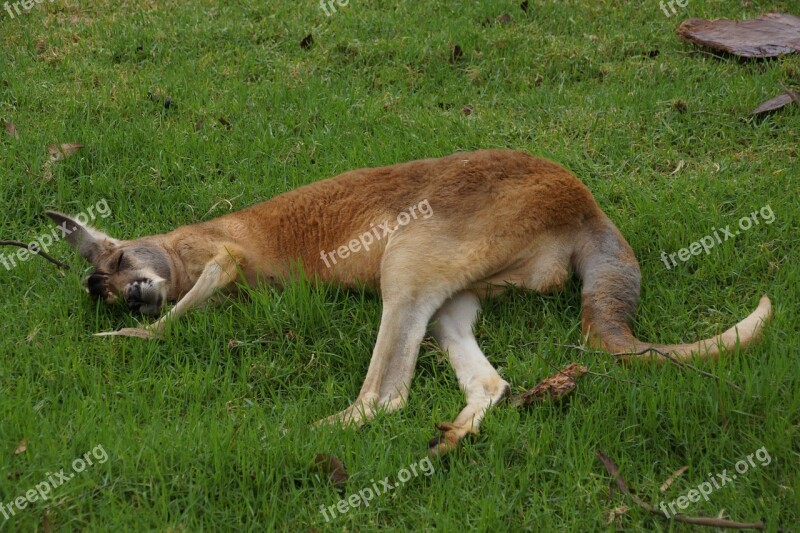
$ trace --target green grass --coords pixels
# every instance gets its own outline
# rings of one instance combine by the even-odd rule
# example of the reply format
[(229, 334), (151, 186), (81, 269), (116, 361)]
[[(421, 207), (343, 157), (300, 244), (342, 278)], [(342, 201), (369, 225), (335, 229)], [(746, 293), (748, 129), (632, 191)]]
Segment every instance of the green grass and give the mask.
[[(797, 106), (754, 121), (747, 112), (786, 86), (800, 87), (800, 57), (748, 62), (700, 53), (674, 36), (679, 16), (666, 17), (655, 2), (530, 1), (527, 15), (515, 1), (427, 2), (356, 0), (327, 18), (314, 1), (238, 2), (82, 2), (54, 0), (12, 20), (0, 9), (0, 117), (17, 125), (18, 140), (0, 129), (0, 238), (28, 241), (49, 230), (44, 209), (79, 213), (105, 197), (114, 213), (98, 225), (119, 238), (136, 237), (207, 219), (346, 170), (487, 147), (512, 147), (555, 159), (582, 178), (634, 248), (644, 281), (635, 332), (643, 339), (662, 342), (688, 341), (720, 332), (751, 311), (764, 291), (772, 296), (776, 315), (758, 346), (697, 366), (740, 385), (743, 391), (670, 365), (622, 367), (607, 357), (562, 346), (580, 343), (578, 283), (551, 297), (515, 292), (486, 304), (476, 329), (481, 347), (518, 391), (571, 361), (582, 360), (596, 375), (586, 376), (567, 404), (519, 411), (499, 406), (488, 415), (480, 436), (446, 459), (432, 462), (436, 470), (327, 523), (318, 509), (336, 504), (340, 493), (310, 469), (317, 452), (337, 454), (350, 472), (345, 498), (421, 459), (436, 422), (453, 419), (464, 403), (454, 373), (434, 345), (423, 345), (408, 407), (357, 430), (311, 429), (311, 422), (345, 408), (358, 394), (379, 325), (380, 301), (372, 295), (298, 283), (281, 294), (267, 289), (189, 314), (162, 343), (92, 337), (90, 333), (137, 324), (134, 315), (92, 304), (80, 284), (88, 267), (62, 242), (52, 252), (71, 264), (64, 275), (39, 258), (0, 272), (0, 502), (7, 503), (100, 444), (109, 456), (8, 520), (0, 516), (2, 531), (59, 530), (445, 530), (689, 530), (634, 508), (608, 526), (608, 511), (629, 501), (608, 492), (610, 478), (594, 455), (601, 448), (617, 461), (627, 481), (647, 502), (671, 501), (764, 446), (772, 458), (685, 512), (726, 517), (791, 529), (798, 523), (800, 412), (798, 353), (800, 115)], [(658, 254), (674, 252), (768, 204), (776, 217), (668, 271)], [(683, 16), (744, 18), (768, 11), (798, 12), (794, 1), (689, 0)], [(53, 180), (42, 179), (47, 144), (84, 143), (84, 150), (54, 167)], [(657, 487), (683, 464), (690, 467), (664, 495)], [(171, 97), (169, 110), (147, 93)], [(449, 59), (456, 44), (465, 52), (455, 64)], [(298, 44), (310, 32), (315, 41), (308, 50)], [(508, 11), (512, 24), (490, 22)], [(28, 451), (13, 453), (23, 438)]]

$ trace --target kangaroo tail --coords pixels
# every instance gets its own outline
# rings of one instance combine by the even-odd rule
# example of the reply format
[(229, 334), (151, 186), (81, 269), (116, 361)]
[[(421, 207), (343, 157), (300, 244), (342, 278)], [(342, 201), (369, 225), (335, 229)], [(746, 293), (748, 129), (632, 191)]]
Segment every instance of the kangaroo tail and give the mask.
[(738, 341), (742, 348), (758, 339), (765, 323), (769, 321), (772, 313), (771, 303), (767, 295), (762, 296), (758, 306), (751, 314), (723, 333), (694, 343), (665, 345), (643, 342), (633, 335), (631, 325), (638, 301), (641, 276), (638, 265), (632, 250), (613, 223), (602, 214), (589, 226), (583, 239), (578, 241), (572, 264), (583, 283), (582, 298), (582, 331), (592, 347), (619, 354), (625, 359), (664, 359), (655, 350), (666, 353), (679, 360), (685, 360), (694, 356), (715, 357), (721, 352), (733, 349)]

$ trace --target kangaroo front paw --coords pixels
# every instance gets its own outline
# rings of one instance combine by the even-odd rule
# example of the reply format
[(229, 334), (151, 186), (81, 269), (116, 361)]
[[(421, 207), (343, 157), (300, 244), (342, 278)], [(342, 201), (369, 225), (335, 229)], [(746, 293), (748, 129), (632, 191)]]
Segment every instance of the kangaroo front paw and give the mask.
[(136, 337), (146, 339), (163, 339), (161, 329), (145, 328), (123, 328), (117, 331), (102, 332), (93, 334), (96, 336), (119, 336)]

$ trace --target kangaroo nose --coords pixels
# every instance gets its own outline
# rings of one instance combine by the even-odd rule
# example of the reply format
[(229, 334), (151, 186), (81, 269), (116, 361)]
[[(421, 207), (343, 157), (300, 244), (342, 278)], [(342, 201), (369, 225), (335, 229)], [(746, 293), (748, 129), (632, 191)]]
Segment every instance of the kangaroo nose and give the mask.
[(141, 300), (141, 289), (140, 284), (136, 283), (129, 288), (128, 295), (129, 300), (133, 300), (137, 301)]

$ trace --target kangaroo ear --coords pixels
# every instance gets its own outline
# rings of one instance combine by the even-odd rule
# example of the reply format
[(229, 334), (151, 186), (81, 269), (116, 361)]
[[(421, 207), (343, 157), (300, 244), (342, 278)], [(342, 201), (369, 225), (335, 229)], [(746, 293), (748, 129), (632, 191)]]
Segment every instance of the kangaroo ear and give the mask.
[(82, 223), (64, 214), (53, 211), (45, 211), (45, 213), (58, 227), (59, 232), (56, 239), (65, 238), (70, 245), (77, 249), (81, 256), (94, 264), (97, 257), (103, 252), (117, 245), (118, 241), (98, 230)]

